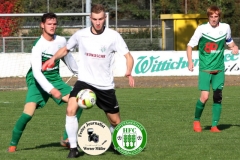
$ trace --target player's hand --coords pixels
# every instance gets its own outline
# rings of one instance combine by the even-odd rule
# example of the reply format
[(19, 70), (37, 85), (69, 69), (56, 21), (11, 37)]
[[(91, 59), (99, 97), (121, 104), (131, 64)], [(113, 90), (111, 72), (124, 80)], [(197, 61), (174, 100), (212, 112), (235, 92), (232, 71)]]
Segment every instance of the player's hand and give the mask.
[(194, 66), (192, 62), (189, 62), (188, 65), (188, 70), (192, 72), (194, 70)]
[(53, 88), (50, 92), (50, 93), (54, 98), (61, 99), (62, 96), (60, 91), (55, 88)]
[(55, 62), (53, 58), (50, 58), (50, 59), (44, 62), (42, 66), (42, 71), (48, 70), (46, 69), (48, 68), (52, 68), (55, 64)]
[(129, 80), (129, 85), (132, 87), (134, 87), (135, 83), (134, 82), (134, 78), (130, 75), (125, 75)]
[(238, 46), (235, 45), (232, 49), (232, 54), (238, 54), (239, 52)]

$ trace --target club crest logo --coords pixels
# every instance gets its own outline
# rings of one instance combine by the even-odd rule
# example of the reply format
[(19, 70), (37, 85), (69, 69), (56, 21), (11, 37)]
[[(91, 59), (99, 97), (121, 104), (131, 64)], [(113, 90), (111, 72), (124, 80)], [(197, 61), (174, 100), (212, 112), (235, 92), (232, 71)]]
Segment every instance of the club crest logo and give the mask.
[(122, 121), (119, 125), (118, 124), (114, 130), (114, 132), (112, 138), (113, 144), (116, 150), (122, 154), (127, 155), (135, 155), (139, 153), (145, 148), (147, 141), (147, 133), (144, 127), (138, 122), (132, 120)]

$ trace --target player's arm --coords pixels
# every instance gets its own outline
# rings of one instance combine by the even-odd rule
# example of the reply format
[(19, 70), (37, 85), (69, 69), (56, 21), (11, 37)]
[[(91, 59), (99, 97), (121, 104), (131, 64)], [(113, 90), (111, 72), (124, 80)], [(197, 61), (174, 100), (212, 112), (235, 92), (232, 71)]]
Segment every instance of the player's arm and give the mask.
[(192, 47), (191, 46), (187, 46), (187, 55), (188, 63), (188, 67), (189, 71), (193, 71), (194, 65), (193, 66), (192, 55)]
[(65, 45), (64, 47), (63, 47), (56, 52), (56, 54), (55, 54), (48, 60), (42, 65), (42, 70), (44, 71), (50, 66), (54, 66), (56, 60), (60, 59), (65, 56), (68, 52), (67, 48), (66, 47)]
[(187, 50), (186, 48), (188, 63), (188, 67), (189, 71), (193, 71), (194, 65), (192, 59), (192, 51), (194, 47), (198, 45), (199, 39), (200, 39), (202, 35), (200, 25), (195, 31), (188, 44), (187, 45)]
[(54, 55), (54, 56), (47, 61), (46, 61), (42, 67), (42, 70), (46, 70), (48, 66), (50, 66), (54, 65), (55, 61), (62, 58), (68, 54), (70, 50), (74, 48), (76, 46), (77, 42), (77, 34), (75, 34), (79, 32), (76, 32), (76, 33), (72, 35), (68, 41), (67, 45), (58, 50)]
[(231, 42), (233, 43), (228, 44), (228, 47), (231, 51), (232, 49), (232, 54), (238, 54), (239, 52), (238, 46), (234, 43), (234, 41)]
[(231, 30), (229, 24), (227, 28), (226, 45), (227, 44), (229, 49), (232, 50), (232, 54), (238, 54), (239, 50), (238, 51), (238, 47), (234, 42), (231, 36)]
[(66, 65), (71, 72), (75, 75), (79, 74), (78, 73), (78, 67), (76, 62), (72, 54), (70, 53), (67, 54), (67, 55), (62, 58), (62, 60)]
[(124, 55), (126, 59), (126, 64), (127, 68), (125, 76), (129, 78), (129, 85), (132, 87), (134, 87), (134, 80), (131, 74), (133, 68), (134, 62), (134, 60), (131, 54), (130, 53), (129, 51), (128, 53)]
[(60, 99), (61, 97), (61, 93), (56, 89), (54, 87), (46, 78), (42, 72), (41, 70), (42, 66), (42, 60), (41, 53), (41, 49), (36, 47), (33, 47), (31, 57), (31, 63), (33, 74), (34, 77), (39, 84), (43, 89), (45, 91), (50, 94), (51, 94), (56, 98)]

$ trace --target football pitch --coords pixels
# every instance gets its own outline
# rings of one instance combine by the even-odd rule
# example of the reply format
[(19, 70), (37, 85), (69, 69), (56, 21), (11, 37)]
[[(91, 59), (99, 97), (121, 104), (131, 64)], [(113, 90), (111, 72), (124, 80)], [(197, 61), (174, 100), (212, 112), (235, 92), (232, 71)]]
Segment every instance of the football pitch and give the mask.
[[(147, 132), (147, 144), (144, 150), (138, 154), (133, 156), (118, 155), (110, 149), (101, 155), (93, 156), (85, 154), (81, 150), (81, 160), (93, 159), (102, 160), (121, 160), (125, 159), (142, 160), (205, 160), (209, 159), (216, 160), (239, 159), (240, 153), (238, 152), (240, 144), (240, 98), (239, 94), (240, 86), (225, 86), (223, 93), (223, 107), (219, 127), (223, 131), (220, 133), (212, 133), (209, 131), (211, 123), (212, 113), (212, 97), (211, 95), (203, 113), (201, 121), (203, 129), (202, 133), (194, 133), (192, 129), (192, 125), (194, 114), (195, 104), (199, 96), (199, 92), (196, 87), (190, 87), (148, 88), (139, 88), (129, 89), (131, 88), (116, 89), (121, 112), (121, 116), (122, 120), (133, 120), (137, 121), (143, 125)], [(56, 160), (65, 159), (69, 151), (60, 146), (59, 142), (63, 132), (65, 123), (65, 111), (66, 105), (59, 107), (51, 99), (43, 109), (37, 110), (33, 118), (28, 124), (21, 138), (16, 153), (7, 153), (7, 150), (11, 136), (12, 129), (16, 121), (22, 113), (23, 109), (26, 91), (0, 91), (0, 115), (1, 119), (0, 124), (0, 159), (5, 160), (36, 160), (43, 159)], [(79, 125), (80, 126), (84, 123), (91, 120), (98, 120), (108, 124), (105, 114), (95, 105), (92, 109), (84, 110)]]

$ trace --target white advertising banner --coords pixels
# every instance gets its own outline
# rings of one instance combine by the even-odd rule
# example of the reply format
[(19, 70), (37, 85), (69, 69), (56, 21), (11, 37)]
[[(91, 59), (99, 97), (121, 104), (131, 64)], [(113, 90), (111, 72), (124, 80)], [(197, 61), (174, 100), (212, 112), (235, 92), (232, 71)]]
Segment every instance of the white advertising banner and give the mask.
[[(199, 65), (198, 51), (193, 51), (192, 57), (194, 64), (194, 71), (190, 72), (188, 69), (188, 64), (187, 60), (186, 51), (132, 51), (131, 53), (134, 59), (134, 65), (132, 73), (133, 76), (194, 76), (198, 75)], [(25, 77), (30, 67), (30, 59), (31, 53), (0, 53), (0, 78), (7, 77)], [(227, 50), (224, 52), (225, 70), (226, 75), (239, 75), (240, 65), (239, 55), (235, 55), (231, 54), (231, 51)], [(113, 72), (115, 77), (121, 77), (125, 75), (126, 69), (126, 61), (125, 57), (117, 53), (115, 55), (115, 63)], [(68, 77), (72, 76), (72, 74), (65, 65), (62, 61), (60, 64), (60, 73), (62, 77)], [(78, 58), (77, 53), (73, 53), (73, 55), (78, 63)]]
[[(194, 71), (192, 72), (191, 73), (188, 69), (188, 63), (186, 53), (186, 51), (141, 51), (137, 52), (131, 52), (134, 58), (135, 64), (134, 63), (133, 73), (132, 71), (133, 76), (191, 76), (198, 75), (199, 69), (199, 62), (198, 51), (193, 51), (192, 56), (193, 61), (194, 65)], [(226, 75), (238, 75), (240, 67), (239, 54), (237, 55), (233, 55), (230, 50), (225, 50), (224, 55), (225, 67), (225, 71)]]

